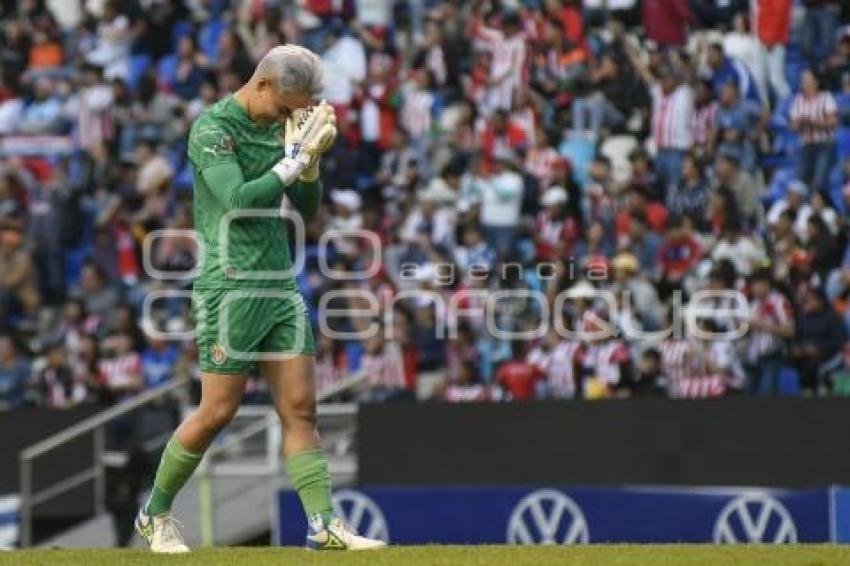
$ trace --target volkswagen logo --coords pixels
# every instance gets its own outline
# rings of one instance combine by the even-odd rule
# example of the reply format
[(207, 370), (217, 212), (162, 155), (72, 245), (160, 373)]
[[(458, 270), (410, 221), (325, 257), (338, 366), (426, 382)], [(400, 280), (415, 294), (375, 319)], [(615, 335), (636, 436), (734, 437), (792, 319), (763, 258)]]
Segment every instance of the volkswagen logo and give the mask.
[(387, 522), (381, 510), (373, 500), (361, 492), (354, 490), (341, 490), (333, 493), (332, 500), (334, 513), (359, 534), (366, 537), (389, 542), (389, 534)]
[(589, 542), (589, 534), (586, 519), (580, 508), (573, 500), (563, 493), (552, 489), (540, 489), (525, 496), (515, 507), (509, 520), (507, 531), (507, 543), (512, 544), (572, 544)]
[(729, 502), (721, 511), (715, 524), (713, 537), (715, 543), (770, 543), (777, 544), (797, 542), (796, 527), (789, 512), (780, 501), (765, 493), (756, 492), (739, 496)]

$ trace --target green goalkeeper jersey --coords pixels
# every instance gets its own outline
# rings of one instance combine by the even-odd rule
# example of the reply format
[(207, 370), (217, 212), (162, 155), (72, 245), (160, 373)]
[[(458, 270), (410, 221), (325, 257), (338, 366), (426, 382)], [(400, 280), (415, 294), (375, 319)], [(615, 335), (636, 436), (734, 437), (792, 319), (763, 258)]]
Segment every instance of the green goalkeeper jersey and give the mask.
[(188, 139), (188, 154), (193, 170), (193, 211), (195, 228), (203, 247), (200, 273), (194, 285), (197, 289), (223, 289), (262, 288), (295, 289), (287, 235), (278, 213), (284, 193), (302, 214), (309, 217), (315, 213), (321, 193), (320, 183), (299, 181), (285, 188), (271, 168), (283, 157), (283, 132), (280, 124), (260, 125), (253, 121), (236, 98), (230, 95), (207, 108), (194, 122)]

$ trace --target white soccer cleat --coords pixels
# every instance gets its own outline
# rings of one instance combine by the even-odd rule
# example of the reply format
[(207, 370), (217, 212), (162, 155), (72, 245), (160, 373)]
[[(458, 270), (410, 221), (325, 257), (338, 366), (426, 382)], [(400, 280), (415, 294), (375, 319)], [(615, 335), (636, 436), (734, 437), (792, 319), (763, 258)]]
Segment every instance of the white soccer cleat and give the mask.
[(169, 513), (152, 517), (145, 514), (144, 509), (140, 509), (135, 522), (136, 531), (150, 546), (152, 553), (174, 554), (189, 553), (189, 548), (185, 543), (181, 534), (179, 522)]
[(311, 527), (307, 537), (307, 550), (370, 550), (383, 548), (387, 546), (385, 542), (360, 536), (349, 529), (338, 517), (319, 530), (315, 530)]

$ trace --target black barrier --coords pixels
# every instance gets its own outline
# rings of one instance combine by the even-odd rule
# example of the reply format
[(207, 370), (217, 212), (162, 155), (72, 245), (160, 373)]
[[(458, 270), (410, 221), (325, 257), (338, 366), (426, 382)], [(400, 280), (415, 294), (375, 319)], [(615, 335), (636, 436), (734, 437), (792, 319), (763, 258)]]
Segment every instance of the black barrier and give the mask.
[[(0, 494), (17, 493), (19, 488), (19, 453), (24, 449), (92, 415), (103, 408), (89, 405), (64, 410), (32, 408), (0, 412), (0, 453), (2, 460), (0, 467)], [(38, 458), (34, 466), (33, 486), (36, 491), (92, 466), (93, 444), (92, 435), (86, 435), (77, 440)], [(92, 484), (87, 484), (38, 507), (38, 516), (64, 517), (81, 515), (88, 512), (92, 499)]]
[(803, 398), (730, 398), (713, 400), (685, 401), (655, 400), (470, 404), (369, 404), (361, 407), (358, 418), (359, 482), (364, 485), (501, 484), (573, 484), (596, 485), (647, 484), (687, 485), (820, 486), (832, 483), (850, 483), (850, 398), (807, 399)]

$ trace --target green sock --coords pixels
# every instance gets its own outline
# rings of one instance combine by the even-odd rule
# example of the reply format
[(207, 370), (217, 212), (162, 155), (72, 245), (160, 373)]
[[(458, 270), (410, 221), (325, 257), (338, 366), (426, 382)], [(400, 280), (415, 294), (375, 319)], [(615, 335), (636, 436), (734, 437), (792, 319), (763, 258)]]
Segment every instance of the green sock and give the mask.
[(146, 505), (145, 514), (152, 516), (160, 515), (170, 511), (175, 497), (179, 491), (189, 479), (202, 459), (203, 454), (196, 454), (189, 451), (179, 444), (176, 438), (172, 436), (164, 450), (159, 464), (150, 496)]
[(286, 461), (287, 472), (294, 489), (298, 494), (309, 521), (314, 521), (320, 516), (323, 525), (329, 524), (333, 517), (333, 509), (331, 501), (331, 480), (326, 459), (322, 450), (316, 449), (298, 453), (288, 457)]

